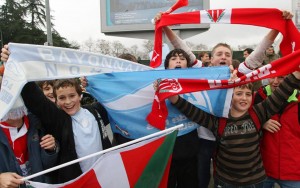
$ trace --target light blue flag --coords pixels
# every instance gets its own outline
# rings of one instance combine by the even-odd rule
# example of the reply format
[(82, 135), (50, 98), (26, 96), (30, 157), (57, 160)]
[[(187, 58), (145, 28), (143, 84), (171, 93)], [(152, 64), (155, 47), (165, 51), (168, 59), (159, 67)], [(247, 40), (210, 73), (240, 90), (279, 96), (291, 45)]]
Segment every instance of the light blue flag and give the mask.
[[(154, 96), (153, 82), (159, 78), (189, 78), (222, 79), (228, 79), (230, 76), (230, 72), (228, 67), (208, 67), (206, 68), (198, 68), (180, 69), (166, 70), (127, 72), (111, 73), (90, 76), (87, 77), (89, 85), (87, 89), (107, 110), (111, 119), (111, 127), (114, 133), (119, 133), (127, 138), (134, 139), (139, 138), (152, 133), (160, 131), (147, 123), (146, 118), (152, 108), (152, 104)], [(184, 94), (183, 97), (205, 111), (218, 116), (227, 117), (232, 95), (232, 89), (223, 89), (221, 90), (214, 90)], [(167, 103), (169, 114), (166, 122), (167, 128), (180, 124), (184, 124), (184, 127), (180, 130), (179, 135), (182, 135), (190, 132), (196, 129), (199, 125), (189, 120), (167, 101)]]

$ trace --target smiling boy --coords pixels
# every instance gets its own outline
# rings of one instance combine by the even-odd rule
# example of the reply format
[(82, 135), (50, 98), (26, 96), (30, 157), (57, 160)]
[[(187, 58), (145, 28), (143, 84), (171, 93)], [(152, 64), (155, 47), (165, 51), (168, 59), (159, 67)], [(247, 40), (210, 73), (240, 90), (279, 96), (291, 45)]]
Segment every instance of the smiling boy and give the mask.
[[(50, 101), (37, 86), (35, 83), (31, 82), (26, 84), (21, 92), (25, 105), (29, 110), (40, 118), (46, 130), (53, 134), (61, 142), (61, 153), (59, 159), (59, 164), (61, 164), (98, 152), (111, 146), (105, 127), (109, 122), (107, 113), (103, 106), (98, 103), (83, 107), (81, 107), (80, 103), (82, 91), (77, 79), (62, 79), (60, 80), (56, 80), (53, 87), (53, 94), (56, 101), (56, 104)], [(98, 158), (94, 157), (83, 161), (63, 168), (58, 170), (58, 183), (66, 182), (77, 177), (90, 168)]]
[(218, 139), (217, 140), (218, 149), (215, 158), (216, 171), (215, 176), (215, 187), (222, 186), (251, 186), (259, 188), (263, 186), (263, 182), (266, 177), (261, 157), (259, 144), (260, 140), (260, 132), (255, 125), (255, 121), (250, 111), (254, 111), (255, 115), (259, 120), (260, 125), (263, 125), (272, 115), (277, 113), (286, 102), (295, 89), (299, 89), (300, 73), (297, 71), (287, 77), (267, 99), (262, 102), (252, 106), (252, 84), (247, 84), (234, 88), (232, 100), (232, 106), (230, 110), (229, 116), (226, 120), (225, 128), (223, 134), (219, 135), (220, 131), (218, 129), (221, 123), (220, 118), (209, 114), (203, 111), (179, 96), (173, 96), (168, 99), (184, 114), (193, 121), (210, 129)]

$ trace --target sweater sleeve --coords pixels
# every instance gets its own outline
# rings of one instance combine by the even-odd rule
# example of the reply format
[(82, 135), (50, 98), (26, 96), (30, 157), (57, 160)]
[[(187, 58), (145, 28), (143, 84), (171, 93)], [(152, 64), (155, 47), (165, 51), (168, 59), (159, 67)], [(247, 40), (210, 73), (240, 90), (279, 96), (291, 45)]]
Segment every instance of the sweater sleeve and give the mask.
[(200, 125), (201, 126), (205, 127), (213, 131), (214, 125), (216, 123), (217, 117), (214, 116), (198, 108), (194, 105), (179, 96), (178, 101), (174, 104), (172, 104), (186, 116), (191, 120)]
[(251, 69), (255, 69), (258, 68), (262, 66), (265, 54), (265, 51), (272, 45), (273, 41), (270, 40), (266, 37), (263, 38), (263, 39), (255, 49), (246, 59), (244, 63), (247, 64), (245, 65)]
[(183, 40), (176, 35), (174, 39), (175, 40), (170, 41), (174, 48), (181, 49), (185, 51), (189, 56), (192, 64), (193, 64), (197, 61), (196, 57), (191, 50)]
[(293, 74), (289, 74), (284, 80), (275, 90), (270, 96), (260, 103), (257, 104), (253, 106), (262, 124), (264, 123), (274, 115), (278, 113), (286, 104), (288, 99), (293, 93), (295, 89), (300, 89), (300, 83), (299, 85), (300, 80), (296, 78)]

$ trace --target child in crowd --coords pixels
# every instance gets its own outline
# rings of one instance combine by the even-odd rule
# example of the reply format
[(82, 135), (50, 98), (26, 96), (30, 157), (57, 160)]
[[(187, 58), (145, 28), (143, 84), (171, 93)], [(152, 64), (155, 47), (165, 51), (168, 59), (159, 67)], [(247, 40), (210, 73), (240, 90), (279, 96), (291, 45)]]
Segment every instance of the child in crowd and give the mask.
[(274, 114), (279, 112), (295, 89), (299, 89), (300, 73), (297, 71), (287, 77), (272, 94), (267, 99), (260, 103), (251, 106), (252, 102), (252, 84), (247, 84), (234, 88), (231, 107), (228, 119), (225, 119), (225, 126), (223, 131), (218, 130), (221, 123), (220, 118), (209, 114), (203, 111), (179, 96), (173, 96), (169, 98), (170, 102), (175, 106), (184, 114), (193, 121), (210, 129), (217, 138), (217, 149), (215, 159), (215, 187), (247, 187), (251, 186), (257, 188), (263, 187), (263, 184), (266, 177), (260, 153), (260, 148), (259, 144), (260, 140), (260, 129), (256, 130), (259, 126), (255, 125), (254, 115), (258, 118), (260, 125), (262, 125)]
[[(191, 187), (197, 187), (198, 183), (197, 178), (197, 160), (198, 144), (197, 127), (186, 127), (187, 133), (177, 137), (174, 147), (171, 164), (168, 180), (168, 187), (171, 188), (176, 187), (180, 188)], [(191, 67), (192, 64), (188, 54), (184, 50), (180, 49), (175, 49), (170, 51), (166, 57), (164, 64), (165, 69), (171, 69), (186, 68)]]
[[(111, 144), (106, 131), (105, 127), (109, 122), (106, 110), (99, 103), (95, 103), (82, 108), (80, 103), (82, 91), (77, 79), (64, 79), (55, 81), (53, 89), (53, 94), (56, 101), (56, 104), (47, 99), (35, 83), (32, 82), (25, 85), (22, 91), (22, 96), (26, 105), (30, 111), (40, 118), (44, 127), (58, 139), (61, 144), (61, 152), (59, 160), (60, 164), (68, 162), (111, 147)], [(58, 170), (58, 183), (69, 181), (77, 177), (90, 168), (98, 158), (94, 157)]]
[(43, 92), (46, 97), (51, 101), (55, 103), (55, 98), (53, 96), (53, 89), (54, 81), (52, 80), (46, 80), (44, 81), (40, 81), (36, 82), (37, 84)]
[[(30, 113), (27, 116), (27, 110), (22, 105), (20, 97), (9, 112), (0, 122), (0, 187), (26, 187), (23, 181), (20, 180), (22, 176), (26, 176), (37, 173), (51, 167), (57, 165), (59, 146), (54, 137), (49, 134), (45, 135), (40, 120), (34, 115)], [(42, 175), (31, 179), (34, 181), (49, 183), (53, 183), (48, 175)]]

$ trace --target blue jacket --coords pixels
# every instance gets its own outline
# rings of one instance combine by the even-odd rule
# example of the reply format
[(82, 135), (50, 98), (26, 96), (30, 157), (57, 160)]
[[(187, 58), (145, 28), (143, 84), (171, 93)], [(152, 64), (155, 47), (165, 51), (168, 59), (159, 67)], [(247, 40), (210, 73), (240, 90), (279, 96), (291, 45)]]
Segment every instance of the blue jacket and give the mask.
[[(41, 126), (40, 120), (32, 114), (28, 114), (29, 122), (29, 129), (27, 133), (27, 143), (29, 159), (29, 164), (31, 168), (31, 174), (36, 173), (57, 165), (58, 152), (49, 153), (42, 149), (40, 145), (40, 141), (42, 136), (44, 136)], [(22, 176), (22, 172), (18, 162), (15, 157), (14, 153), (8, 141), (6, 136), (0, 128), (0, 173), (9, 172), (14, 172)], [(45, 182), (45, 176), (42, 175), (35, 178), (31, 179), (31, 181)]]

